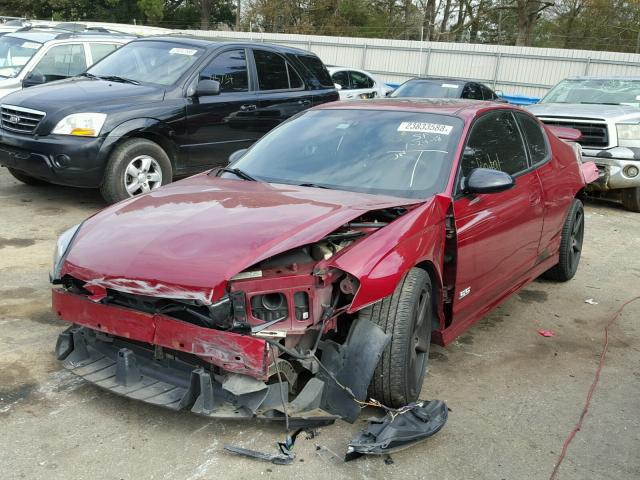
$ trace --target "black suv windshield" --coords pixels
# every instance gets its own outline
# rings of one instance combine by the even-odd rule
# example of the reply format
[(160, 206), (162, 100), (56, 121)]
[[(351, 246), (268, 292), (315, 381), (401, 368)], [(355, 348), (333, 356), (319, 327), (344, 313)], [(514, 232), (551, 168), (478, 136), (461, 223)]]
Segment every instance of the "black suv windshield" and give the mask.
[(564, 80), (557, 85), (542, 99), (540, 103), (567, 103), (606, 104), (625, 104), (637, 107), (640, 107), (640, 80), (626, 79), (603, 79), (592, 78), (588, 79), (568, 79)]
[(460, 98), (463, 85), (458, 83), (448, 82), (445, 80), (413, 80), (405, 83), (392, 92), (391, 97), (411, 97), (434, 98)]
[[(457, 117), (426, 113), (380, 110), (354, 110), (328, 109), (307, 112), (276, 129), (259, 141), (242, 157), (229, 167), (238, 169), (256, 179), (268, 182), (301, 185), (411, 198), (426, 198), (445, 189), (451, 168), (453, 156), (458, 143), (463, 124)], [(238, 178), (230, 173), (223, 173), (224, 178)]]
[(87, 73), (102, 78), (127, 80), (139, 83), (147, 83), (167, 86), (175, 83), (196, 61), (203, 53), (202, 49), (184, 44), (162, 41), (146, 41), (132, 42), (117, 50), (89, 69)]
[(13, 77), (17, 76), (26, 64), (40, 48), (43, 44), (17, 37), (4, 36), (0, 38), (0, 77)]

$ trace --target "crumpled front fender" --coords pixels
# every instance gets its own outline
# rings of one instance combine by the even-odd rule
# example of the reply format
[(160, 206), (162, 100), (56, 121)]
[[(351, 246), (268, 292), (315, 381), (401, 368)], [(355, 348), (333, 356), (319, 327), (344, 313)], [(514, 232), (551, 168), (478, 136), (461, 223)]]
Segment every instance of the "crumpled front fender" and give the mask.
[(431, 263), (437, 276), (437, 280), (441, 285), (445, 238), (445, 226), (446, 214), (452, 202), (451, 197), (444, 195), (436, 195), (418, 207), (410, 211), (387, 226), (365, 238), (330, 261), (329, 265), (349, 273), (359, 280), (360, 286), (349, 308), (349, 312), (355, 312), (392, 294), (403, 276), (413, 267), (423, 262)]

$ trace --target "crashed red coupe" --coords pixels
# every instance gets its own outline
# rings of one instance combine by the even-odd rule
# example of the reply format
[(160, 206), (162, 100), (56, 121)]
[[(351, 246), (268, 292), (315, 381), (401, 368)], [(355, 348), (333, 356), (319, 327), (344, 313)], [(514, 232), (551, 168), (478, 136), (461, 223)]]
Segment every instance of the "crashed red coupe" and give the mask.
[[(247, 151), (234, 153), (229, 167), (206, 172), (105, 209), (60, 236), (53, 270), (53, 309), (61, 319), (74, 324), (59, 337), (55, 350), (65, 366), (94, 384), (130, 398), (210, 416), (283, 418), (317, 424), (339, 418), (354, 421), (366, 397), (395, 408), (416, 400), (422, 387), (431, 340), (445, 346), (494, 307), (541, 274), (562, 282), (575, 276), (584, 234), (584, 213), (580, 198), (585, 184), (598, 177), (593, 163), (581, 163), (579, 147), (565, 142), (527, 112), (507, 105), (482, 102), (384, 99), (359, 103), (334, 103), (311, 109), (272, 131)], [(565, 128), (557, 134), (573, 140), (580, 133)]]

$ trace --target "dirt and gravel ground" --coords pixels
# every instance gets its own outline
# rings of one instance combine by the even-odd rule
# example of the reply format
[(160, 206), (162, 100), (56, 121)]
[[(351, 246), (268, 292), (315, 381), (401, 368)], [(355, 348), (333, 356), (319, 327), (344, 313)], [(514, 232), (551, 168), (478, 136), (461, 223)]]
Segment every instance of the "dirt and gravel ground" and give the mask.
[[(450, 421), (438, 435), (415, 447), (393, 455), (391, 465), (378, 458), (360, 459), (347, 464), (339, 463), (330, 452), (342, 455), (349, 439), (363, 426), (367, 411), (354, 426), (343, 422), (321, 429), (319, 437), (299, 440), (295, 448), (298, 458), (293, 466), (276, 466), (233, 456), (221, 450), (228, 443), (270, 451), (284, 435), (278, 426), (265, 423), (214, 420), (148, 406), (102, 391), (64, 371), (52, 353), (57, 334), (66, 327), (51, 314), (47, 275), (57, 234), (104, 206), (96, 192), (54, 187), (35, 188), (20, 184), (0, 168), (0, 475), (2, 479), (119, 479), (298, 478), (323, 479), (329, 478), (548, 479), (564, 440), (578, 418), (598, 362), (604, 323), (624, 300), (640, 294), (640, 216), (603, 203), (587, 204), (587, 230), (581, 267), (575, 280), (561, 285), (536, 280), (471, 329), (448, 349), (434, 347), (421, 398), (443, 398), (451, 408)], [(640, 302), (630, 305), (611, 330), (608, 359), (584, 426), (573, 441), (559, 475), (559, 479), (640, 479)], [(536, 334), (539, 328), (553, 329), (557, 335), (548, 339)], [(598, 305), (585, 303), (591, 297)]]

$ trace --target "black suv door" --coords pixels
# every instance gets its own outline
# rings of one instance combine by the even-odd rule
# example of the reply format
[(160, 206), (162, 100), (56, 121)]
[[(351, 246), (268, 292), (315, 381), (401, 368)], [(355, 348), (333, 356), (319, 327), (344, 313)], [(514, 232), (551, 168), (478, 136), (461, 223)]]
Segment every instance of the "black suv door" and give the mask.
[(257, 116), (264, 132), (268, 131), (295, 114), (312, 106), (313, 98), (312, 92), (308, 89), (301, 75), (293, 65), (280, 54), (270, 50), (253, 48), (253, 54), (259, 88)]
[(185, 170), (190, 171), (199, 170), (207, 166), (221, 166), (227, 164), (229, 155), (238, 149), (247, 148), (262, 135), (248, 119), (255, 115), (258, 99), (249, 71), (247, 59), (247, 49), (238, 47), (225, 50), (219, 53), (204, 66), (199, 73), (198, 80), (217, 80), (220, 84), (220, 91), (219, 95), (195, 96), (188, 99), (186, 108), (187, 112), (188, 144), (184, 146), (188, 164)]

